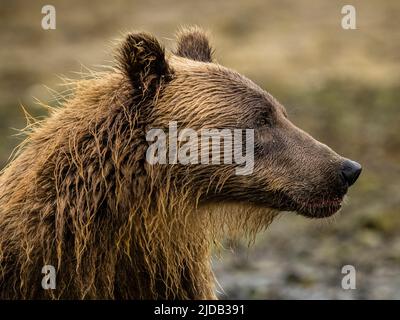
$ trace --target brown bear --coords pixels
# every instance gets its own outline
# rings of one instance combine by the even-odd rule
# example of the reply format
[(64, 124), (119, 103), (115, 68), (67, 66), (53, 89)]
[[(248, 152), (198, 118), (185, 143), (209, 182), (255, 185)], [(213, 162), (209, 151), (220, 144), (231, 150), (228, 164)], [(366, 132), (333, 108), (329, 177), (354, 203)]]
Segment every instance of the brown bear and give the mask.
[[(59, 108), (52, 109), (49, 118), (31, 125), (28, 137), (0, 177), (0, 299), (96, 299), (215, 299), (213, 274), (210, 264), (211, 250), (221, 237), (243, 233), (250, 236), (265, 228), (280, 211), (292, 211), (311, 218), (327, 217), (338, 211), (349, 186), (355, 182), (361, 171), (360, 164), (342, 157), (291, 123), (283, 106), (268, 93), (240, 74), (213, 61), (213, 51), (204, 32), (197, 28), (186, 28), (179, 33), (175, 52), (166, 54), (159, 42), (151, 35), (144, 33), (129, 33), (118, 50), (116, 67), (110, 72), (97, 74), (93, 79), (78, 81), (73, 95)], [(146, 158), (150, 143), (145, 135), (153, 128), (166, 128), (174, 120), (180, 127), (198, 130), (205, 128), (252, 129), (254, 136), (254, 168), (250, 174), (236, 174), (237, 163), (215, 164), (151, 164)], [(43, 266), (55, 266), (55, 288), (43, 287)]]

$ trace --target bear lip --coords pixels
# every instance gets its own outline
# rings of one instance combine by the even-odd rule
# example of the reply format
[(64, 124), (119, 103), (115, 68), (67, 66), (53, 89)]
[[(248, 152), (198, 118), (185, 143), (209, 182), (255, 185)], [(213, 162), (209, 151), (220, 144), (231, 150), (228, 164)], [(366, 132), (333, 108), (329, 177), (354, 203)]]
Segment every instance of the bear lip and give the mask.
[(301, 203), (294, 201), (296, 209), (294, 208), (297, 213), (310, 218), (325, 218), (331, 216), (340, 210), (342, 206), (343, 198), (336, 198), (328, 200), (318, 200), (308, 201)]
[(310, 218), (325, 218), (331, 216), (341, 209), (343, 201), (344, 196), (340, 197), (334, 197), (330, 199), (308, 199), (304, 200), (300, 198), (295, 199), (287, 195), (280, 195), (284, 199), (279, 206), (279, 209), (287, 211), (295, 212), (303, 216)]

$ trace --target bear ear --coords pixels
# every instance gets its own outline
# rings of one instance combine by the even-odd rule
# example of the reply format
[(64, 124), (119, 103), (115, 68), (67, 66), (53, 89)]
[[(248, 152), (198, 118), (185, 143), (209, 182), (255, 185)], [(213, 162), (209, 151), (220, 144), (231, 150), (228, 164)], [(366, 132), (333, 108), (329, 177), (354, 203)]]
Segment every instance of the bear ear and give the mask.
[(197, 27), (190, 27), (180, 30), (177, 34), (177, 47), (175, 53), (178, 56), (198, 61), (205, 62), (213, 62), (213, 50), (210, 45), (208, 38), (205, 32), (201, 29)]
[(119, 64), (119, 68), (131, 81), (134, 88), (140, 90), (143, 95), (156, 90), (163, 81), (170, 79), (172, 72), (166, 60), (164, 49), (154, 36), (144, 33), (132, 33), (127, 35), (119, 50), (117, 58)]

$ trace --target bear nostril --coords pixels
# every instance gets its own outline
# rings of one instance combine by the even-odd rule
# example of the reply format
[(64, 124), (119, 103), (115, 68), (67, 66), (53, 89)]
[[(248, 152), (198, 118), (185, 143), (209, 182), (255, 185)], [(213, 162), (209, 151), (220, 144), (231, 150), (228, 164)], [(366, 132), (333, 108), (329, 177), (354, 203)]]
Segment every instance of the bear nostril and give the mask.
[(342, 166), (341, 172), (344, 179), (347, 183), (349, 187), (350, 186), (354, 184), (358, 178), (362, 170), (362, 168), (360, 164), (354, 161), (350, 160), (345, 160)]

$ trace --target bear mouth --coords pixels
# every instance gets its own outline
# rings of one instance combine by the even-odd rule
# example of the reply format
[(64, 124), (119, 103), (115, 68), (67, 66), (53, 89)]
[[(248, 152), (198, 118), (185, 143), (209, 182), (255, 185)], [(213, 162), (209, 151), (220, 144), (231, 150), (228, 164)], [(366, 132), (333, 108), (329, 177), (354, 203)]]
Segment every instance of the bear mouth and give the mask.
[(308, 217), (313, 218), (325, 218), (331, 216), (340, 210), (342, 206), (343, 198), (336, 198), (338, 199), (327, 200), (313, 201), (309, 201), (302, 203), (296, 203), (295, 210), (298, 214)]
[(310, 218), (325, 218), (329, 217), (333, 215), (341, 209), (344, 197), (345, 196), (339, 196), (328, 198), (321, 197), (321, 198), (295, 199), (286, 195), (281, 194), (280, 197), (281, 200), (279, 204), (277, 209), (288, 211), (295, 212), (303, 216)]

